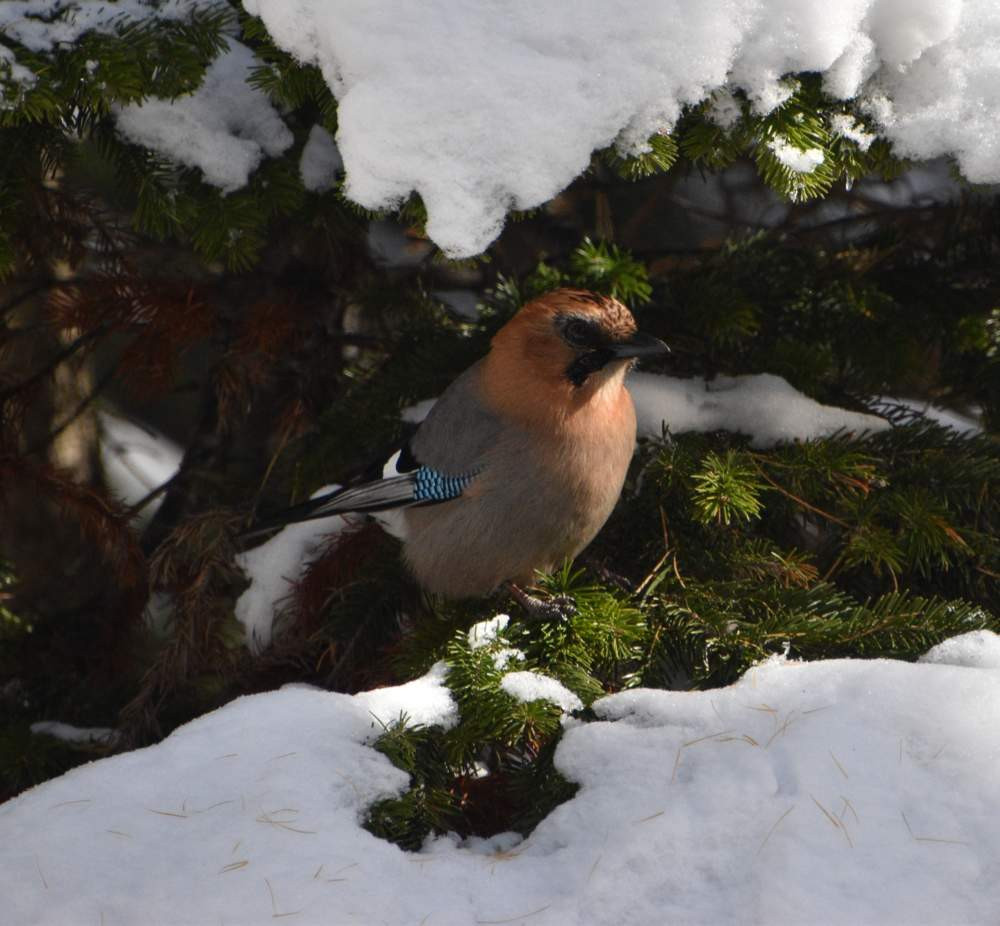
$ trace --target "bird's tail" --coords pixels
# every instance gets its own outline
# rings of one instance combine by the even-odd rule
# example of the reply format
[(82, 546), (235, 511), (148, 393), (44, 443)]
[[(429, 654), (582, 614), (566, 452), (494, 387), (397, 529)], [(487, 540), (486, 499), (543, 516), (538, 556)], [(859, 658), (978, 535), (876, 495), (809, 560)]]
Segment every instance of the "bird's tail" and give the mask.
[(394, 508), (406, 507), (426, 502), (417, 496), (419, 483), (415, 473), (402, 475), (335, 490), (279, 512), (271, 517), (258, 522), (241, 535), (245, 541), (273, 533), (289, 525), (339, 514), (356, 513), (375, 513)]

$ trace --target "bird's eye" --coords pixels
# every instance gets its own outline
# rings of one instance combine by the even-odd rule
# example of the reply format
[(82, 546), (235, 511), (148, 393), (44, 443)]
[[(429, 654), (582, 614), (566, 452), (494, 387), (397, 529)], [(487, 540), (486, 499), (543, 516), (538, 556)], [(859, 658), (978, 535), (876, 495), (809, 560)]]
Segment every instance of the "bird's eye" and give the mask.
[(593, 345), (595, 338), (595, 333), (592, 325), (587, 322), (577, 319), (572, 319), (567, 322), (563, 329), (563, 334), (564, 338), (570, 345), (580, 347), (585, 347)]

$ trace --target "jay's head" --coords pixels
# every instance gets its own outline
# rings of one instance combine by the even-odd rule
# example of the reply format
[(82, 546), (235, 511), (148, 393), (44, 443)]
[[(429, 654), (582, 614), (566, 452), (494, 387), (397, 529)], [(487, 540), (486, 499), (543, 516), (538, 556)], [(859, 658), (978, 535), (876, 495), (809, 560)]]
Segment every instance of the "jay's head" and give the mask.
[(627, 308), (616, 299), (582, 290), (561, 289), (546, 294), (528, 303), (498, 332), (493, 341), (493, 353), (510, 374), (519, 369), (521, 377), (541, 385), (568, 387), (574, 392), (588, 392), (624, 372), (637, 358), (665, 353), (669, 349), (662, 341), (637, 331), (635, 320)]

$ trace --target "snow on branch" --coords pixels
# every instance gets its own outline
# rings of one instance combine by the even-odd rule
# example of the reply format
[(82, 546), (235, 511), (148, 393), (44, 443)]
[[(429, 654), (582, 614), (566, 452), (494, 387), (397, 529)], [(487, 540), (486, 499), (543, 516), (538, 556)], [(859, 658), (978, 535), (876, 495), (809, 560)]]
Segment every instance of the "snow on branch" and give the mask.
[[(789, 97), (787, 73), (821, 72), (827, 92), (840, 99), (856, 99), (901, 155), (922, 159), (954, 154), (969, 181), (1000, 182), (1000, 138), (995, 130), (1000, 102), (995, 93), (995, 50), (1000, 39), (1000, 15), (993, 0), (795, 0), (703, 0), (697, 4), (667, 0), (610, 4), (601, 0), (555, 0), (542, 6), (532, 0), (440, 0), (362, 4), (340, 0), (244, 0), (245, 9), (263, 20), (274, 40), (301, 61), (318, 65), (339, 102), (337, 142), (347, 171), (346, 195), (370, 209), (393, 207), (416, 190), (429, 210), (428, 233), (449, 255), (466, 256), (481, 252), (498, 235), (508, 210), (534, 208), (556, 195), (587, 167), (592, 151), (614, 144), (624, 153), (642, 153), (650, 137), (672, 129), (685, 106), (697, 104), (721, 88), (743, 89), (758, 112), (768, 112)], [(810, 169), (799, 157), (794, 170)]]
[[(337, 143), (314, 132), (303, 156), (303, 182), (310, 191), (329, 187), (343, 157), (346, 196), (369, 209), (392, 209), (417, 192), (428, 210), (427, 233), (448, 255), (460, 257), (478, 254), (499, 234), (508, 211), (534, 208), (553, 198), (588, 167), (592, 153), (613, 146), (620, 156), (648, 155), (665, 169), (678, 153), (670, 134), (686, 108), (712, 101), (703, 114), (728, 133), (744, 114), (759, 118), (795, 101), (800, 84), (789, 75), (821, 74), (823, 92), (844, 111), (796, 124), (795, 114), (754, 141), (787, 195), (824, 192), (839, 171), (831, 159), (835, 140), (867, 153), (877, 132), (892, 143), (894, 154), (919, 160), (952, 155), (970, 182), (1000, 182), (1000, 100), (995, 91), (1000, 19), (995, 0), (818, 0), (639, 0), (616, 4), (600, 0), (430, 0), (417, 4), (394, 0), (376, 4), (331, 0), (242, 0), (245, 11), (260, 18), (275, 43), (303, 64), (316, 65), (337, 101)], [(0, 96), (12, 107), (39, 76), (23, 53), (55, 54), (93, 35), (122, 34), (147, 22), (179, 24), (214, 15), (228, 46), (193, 93), (136, 101), (115, 110), (119, 129), (129, 139), (202, 171), (206, 181), (228, 192), (244, 185), (264, 157), (277, 157), (290, 148), (293, 136), (263, 90), (248, 81), (261, 61), (233, 38), (237, 27), (226, 6), (204, 0), (122, 0), (116, 3), (85, 3), (80, 0), (9, 0), (0, 7)]]
[(293, 143), (293, 136), (264, 93), (249, 84), (248, 78), (258, 61), (248, 48), (229, 38), (228, 48), (207, 70), (201, 86), (193, 93), (175, 100), (151, 98), (143, 102), (122, 107), (117, 112), (117, 128), (128, 139), (166, 155), (176, 162), (201, 169), (206, 181), (228, 192), (244, 186), (264, 155), (279, 156)]

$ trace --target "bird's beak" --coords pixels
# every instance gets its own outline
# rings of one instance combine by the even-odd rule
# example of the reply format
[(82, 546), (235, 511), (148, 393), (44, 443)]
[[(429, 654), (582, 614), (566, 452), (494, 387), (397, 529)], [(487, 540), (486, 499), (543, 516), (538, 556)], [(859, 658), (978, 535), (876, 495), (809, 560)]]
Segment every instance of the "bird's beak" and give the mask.
[(669, 352), (670, 348), (660, 339), (641, 333), (636, 333), (626, 340), (615, 343), (610, 348), (615, 356), (619, 358), (629, 358), (655, 356)]

